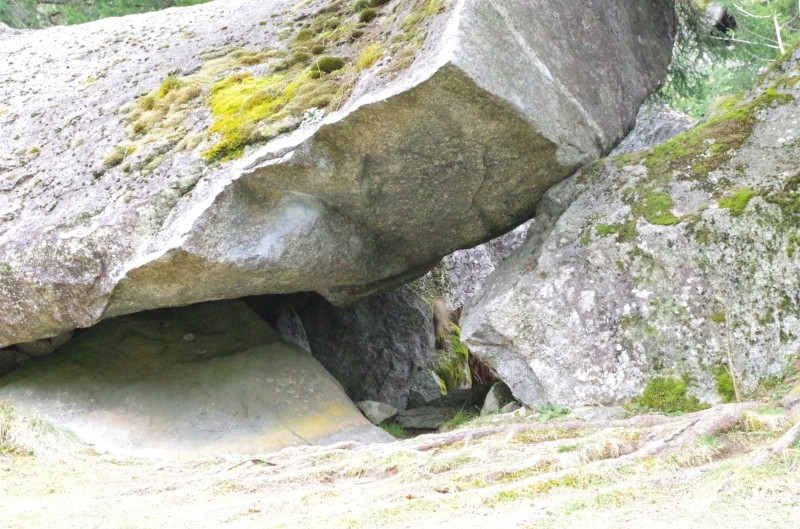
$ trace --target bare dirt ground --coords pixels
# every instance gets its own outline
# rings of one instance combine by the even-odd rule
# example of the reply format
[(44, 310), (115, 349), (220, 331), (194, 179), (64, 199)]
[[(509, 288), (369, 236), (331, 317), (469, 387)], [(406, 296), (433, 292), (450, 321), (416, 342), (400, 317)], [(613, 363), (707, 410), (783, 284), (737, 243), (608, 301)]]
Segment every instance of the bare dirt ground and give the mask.
[[(64, 528), (143, 529), (258, 528), (423, 528), (443, 526), (465, 528), (737, 528), (800, 528), (800, 446), (795, 418), (779, 407), (748, 403), (725, 405), (681, 417), (642, 416), (616, 421), (581, 422), (567, 419), (543, 422), (535, 413), (516, 413), (475, 420), (452, 432), (427, 435), (383, 445), (342, 444), (329, 447), (300, 447), (249, 458), (233, 457), (188, 461), (117, 458), (80, 449), (5, 452), (0, 458), (0, 527), (11, 529)], [(60, 437), (50, 430), (50, 444)]]

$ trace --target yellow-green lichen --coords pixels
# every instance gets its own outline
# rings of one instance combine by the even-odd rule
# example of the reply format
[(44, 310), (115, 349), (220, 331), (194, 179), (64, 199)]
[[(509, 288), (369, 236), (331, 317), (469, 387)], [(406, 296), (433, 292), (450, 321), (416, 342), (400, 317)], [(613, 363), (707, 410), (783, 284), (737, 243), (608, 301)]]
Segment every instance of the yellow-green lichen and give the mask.
[[(313, 108), (337, 109), (345, 100), (358, 79), (358, 72), (370, 68), (382, 58), (386, 58), (376, 76), (388, 78), (410, 65), (425, 39), (424, 20), (444, 9), (444, 4), (436, 0), (421, 0), (397, 5), (379, 21), (368, 24), (358, 22), (360, 9), (373, 9), (379, 15), (389, 0), (370, 0), (356, 5), (349, 2), (333, 1), (285, 27), (280, 36), (286, 41), (284, 49), (247, 50), (239, 48), (204, 53), (211, 56), (197, 73), (183, 77), (169, 76), (156, 88), (122, 109), (128, 135), (138, 146), (163, 141), (182, 150), (203, 147), (202, 156), (210, 161), (228, 160), (241, 156), (248, 145), (264, 142), (299, 126), (306, 111)], [(206, 103), (214, 120), (203, 136), (183, 123), (186, 117)], [(296, 11), (308, 8), (309, 2), (296, 4), (292, 9)], [(254, 75), (256, 65), (267, 73)], [(398, 28), (400, 19), (407, 20), (403, 28)]]
[(380, 43), (375, 43), (364, 48), (361, 53), (356, 65), (358, 71), (362, 71), (371, 67), (382, 57), (385, 52), (385, 47)]

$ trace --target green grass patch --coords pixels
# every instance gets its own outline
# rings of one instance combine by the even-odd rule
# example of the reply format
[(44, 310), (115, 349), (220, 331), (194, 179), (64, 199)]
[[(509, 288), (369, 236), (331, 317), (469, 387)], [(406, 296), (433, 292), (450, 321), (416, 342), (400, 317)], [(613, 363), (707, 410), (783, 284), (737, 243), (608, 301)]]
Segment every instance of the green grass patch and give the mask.
[(407, 430), (402, 426), (398, 424), (394, 423), (383, 423), (378, 426), (386, 432), (398, 439), (406, 439), (412, 437)]
[(475, 412), (464, 410), (459, 410), (453, 417), (443, 423), (440, 428), (440, 431), (449, 431), (454, 430), (458, 428), (477, 416), (477, 413)]

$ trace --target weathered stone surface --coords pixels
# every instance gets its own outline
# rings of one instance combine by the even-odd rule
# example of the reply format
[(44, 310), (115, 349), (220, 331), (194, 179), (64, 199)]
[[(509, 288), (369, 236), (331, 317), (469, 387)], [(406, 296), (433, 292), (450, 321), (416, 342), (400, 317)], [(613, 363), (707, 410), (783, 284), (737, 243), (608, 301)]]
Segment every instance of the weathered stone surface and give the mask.
[(499, 413), (507, 404), (514, 400), (513, 394), (507, 385), (503, 382), (496, 382), (491, 387), (484, 401), (481, 411), (481, 415), (487, 415)]
[(666, 105), (653, 105), (642, 108), (638, 114), (635, 127), (627, 137), (613, 150), (611, 154), (621, 154), (641, 151), (665, 142), (678, 134), (690, 129), (696, 125), (697, 121)]
[(151, 312), (108, 320), (75, 338), (54, 355), (29, 364), (0, 379), (0, 400), (7, 400), (21, 411), (32, 411), (77, 433), (81, 438), (103, 450), (159, 454), (179, 452), (183, 455), (263, 452), (300, 444), (323, 444), (345, 440), (368, 441), (391, 441), (392, 437), (371, 425), (348, 399), (334, 379), (306, 352), (279, 340), (279, 335), (241, 302), (219, 302)]
[(411, 285), (427, 296), (443, 298), (451, 310), (458, 310), (481, 288), (488, 277), (508, 256), (522, 244), (532, 221), (527, 221), (513, 230), (488, 242), (470, 249), (460, 250), (448, 255), (432, 270)]
[(446, 388), (444, 383), (432, 369), (417, 369), (411, 376), (410, 390), (407, 405), (408, 408), (416, 408), (425, 406), (434, 401), (442, 397), (445, 393)]
[(407, 407), (411, 389), (418, 389), (415, 384), (417, 372), (431, 369), (436, 360), (432, 314), (430, 309), (410, 287), (403, 287), (396, 290), (372, 296), (347, 307), (336, 307), (318, 296), (297, 308), (312, 354), (342, 385), (353, 401), (371, 400), (388, 403), (401, 410)]
[(362, 401), (355, 404), (358, 408), (371, 423), (378, 425), (396, 416), (398, 412), (398, 409), (388, 404), (374, 401)]
[(461, 409), (457, 407), (428, 406), (407, 410), (400, 412), (395, 418), (396, 422), (405, 428), (416, 430), (435, 430), (442, 426), (445, 422), (453, 418)]
[(549, 402), (566, 406), (611, 405), (636, 397), (653, 377), (684, 377), (692, 394), (711, 404), (722, 399), (716, 381), (731, 361), (742, 389), (753, 389), (760, 380), (780, 374), (790, 356), (796, 354), (800, 332), (800, 262), (797, 258), (800, 231), (797, 184), (800, 151), (795, 124), (800, 120), (800, 87), (790, 79), (798, 79), (797, 53), (745, 101), (651, 151), (609, 159), (550, 190), (540, 207), (528, 241), (497, 270), (463, 313), (461, 322), (465, 343), (510, 386), (516, 397), (528, 406)]
[[(570, 0), (539, 2), (448, 0), (441, 13), (418, 20), (416, 35), (428, 35), (413, 64), (403, 71), (417, 46), (401, 26), (421, 3), (393, 1), (381, 9), (397, 16), (379, 16), (360, 39), (329, 39), (326, 53), (346, 58), (343, 79), (357, 79), (349, 99), (323, 119), (313, 111), (298, 130), (251, 150), (238, 162), (210, 163), (200, 155), (220, 145), (207, 102), (212, 83), (238, 72), (259, 77), (276, 69), (296, 35), (280, 40), (281, 20), (313, 21), (328, 0), (306, 2), (239, 0), (18, 34), (0, 42), (0, 96), (0, 345), (25, 342), (96, 323), (101, 318), (161, 307), (258, 294), (315, 291), (336, 302), (348, 302), (420, 275), (447, 253), (484, 242), (529, 218), (541, 194), (553, 184), (609, 150), (629, 131), (642, 99), (659, 84), (670, 58), (674, 19), (671, 0), (588, 0), (577, 6)], [(162, 98), (159, 86), (169, 75), (198, 89), (160, 114), (150, 114), (143, 93)], [(359, 72), (355, 65), (367, 43), (390, 50), (373, 66)], [(304, 119), (297, 106), (281, 125), (291, 129)], [(342, 23), (353, 23), (358, 14), (348, 11)]]

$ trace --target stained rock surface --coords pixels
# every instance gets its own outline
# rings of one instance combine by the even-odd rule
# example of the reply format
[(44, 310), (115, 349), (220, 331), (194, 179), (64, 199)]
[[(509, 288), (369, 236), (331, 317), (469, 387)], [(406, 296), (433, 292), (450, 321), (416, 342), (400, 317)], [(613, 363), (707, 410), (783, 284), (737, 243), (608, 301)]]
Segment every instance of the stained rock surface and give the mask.
[(467, 0), (388, 2), (367, 22), (348, 2), (236, 0), (4, 36), (0, 41), (0, 347), (90, 326), (106, 317), (171, 306), (257, 294), (317, 291), (335, 303), (349, 302), (421, 275), (445, 254), (489, 240), (529, 218), (545, 190), (609, 150), (630, 130), (642, 99), (659, 85), (671, 56), (674, 19), (671, 0), (555, 0), (527, 2)]
[(607, 158), (548, 191), (524, 245), (499, 267), (462, 313), (462, 334), (468, 346), (508, 384), (517, 399), (528, 405), (550, 403), (568, 406), (611, 405), (635, 398), (655, 378), (683, 379), (691, 394), (710, 404), (733, 398), (733, 378), (743, 391), (752, 390), (762, 381), (780, 375), (797, 351), (800, 337), (800, 246), (800, 201), (798, 190), (800, 98), (800, 50), (777, 67), (750, 95), (662, 145), (641, 152)]
[(52, 356), (30, 362), (0, 380), (0, 398), (22, 412), (33, 412), (71, 431), (100, 450), (151, 455), (168, 454), (185, 456), (275, 451), (288, 446), (346, 441), (379, 442), (394, 439), (369, 423), (343, 392), (340, 386), (309, 353), (282, 341), (277, 333), (242, 302), (216, 302), (175, 309), (165, 309), (111, 319), (81, 334)]

